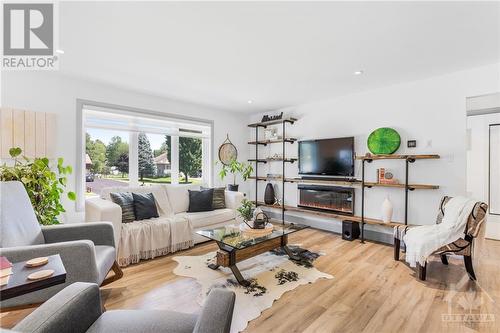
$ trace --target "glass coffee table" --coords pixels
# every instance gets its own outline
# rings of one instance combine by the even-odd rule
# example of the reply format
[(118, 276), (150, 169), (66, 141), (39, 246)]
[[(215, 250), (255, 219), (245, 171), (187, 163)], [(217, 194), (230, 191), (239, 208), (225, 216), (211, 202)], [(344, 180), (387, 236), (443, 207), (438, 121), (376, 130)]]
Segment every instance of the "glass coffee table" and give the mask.
[(212, 229), (197, 231), (198, 234), (212, 240), (216, 241), (219, 248), (216, 257), (216, 264), (209, 265), (210, 268), (217, 269), (221, 266), (225, 267), (229, 267), (239, 283), (244, 286), (248, 286), (249, 282), (245, 280), (236, 265), (237, 263), (274, 249), (282, 248), (292, 260), (298, 260), (299, 258), (293, 255), (287, 246), (288, 242), (288, 235), (301, 230), (308, 228), (306, 225), (289, 223), (283, 224), (273, 224), (273, 231), (265, 235), (258, 235), (240, 230), (240, 226), (236, 224)]

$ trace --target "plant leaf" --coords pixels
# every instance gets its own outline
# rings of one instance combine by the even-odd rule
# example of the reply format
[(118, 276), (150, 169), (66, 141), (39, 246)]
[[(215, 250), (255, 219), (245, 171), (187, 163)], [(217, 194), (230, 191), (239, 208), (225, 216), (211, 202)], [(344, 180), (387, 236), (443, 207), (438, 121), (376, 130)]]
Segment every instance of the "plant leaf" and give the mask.
[(9, 153), (12, 158), (14, 158), (18, 156), (22, 153), (22, 149), (19, 147), (14, 147), (16, 148), (11, 148), (9, 149)]

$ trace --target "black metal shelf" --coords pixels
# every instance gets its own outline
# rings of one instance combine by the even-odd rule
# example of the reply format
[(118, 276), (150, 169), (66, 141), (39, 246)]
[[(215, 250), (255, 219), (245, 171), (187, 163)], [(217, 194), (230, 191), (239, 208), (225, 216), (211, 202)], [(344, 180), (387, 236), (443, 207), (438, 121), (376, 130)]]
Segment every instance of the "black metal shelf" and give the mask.
[[(298, 120), (295, 118), (290, 118), (281, 119), (264, 122), (249, 124), (248, 127), (255, 128), (255, 140), (247, 143), (251, 145), (255, 145), (255, 158), (247, 160), (255, 163), (255, 176), (249, 178), (251, 179), (255, 179), (255, 207), (259, 206), (260, 202), (258, 199), (258, 185), (259, 181), (268, 180), (268, 177), (258, 177), (258, 167), (260, 163), (266, 164), (269, 162), (282, 162), (282, 173), (280, 178), (272, 179), (275, 181), (280, 181), (282, 185), (281, 215), (282, 224), (285, 224), (285, 185), (286, 181), (285, 174), (285, 163), (293, 163), (297, 161), (297, 158), (286, 158), (286, 143), (293, 143), (298, 140), (295, 138), (288, 138), (286, 135), (286, 124), (293, 124)], [(265, 146), (276, 143), (282, 143), (282, 158), (276, 159), (271, 158), (263, 159), (259, 159), (258, 154), (259, 150), (259, 146)], [(259, 140), (259, 128), (265, 128), (272, 125), (282, 125), (282, 138), (274, 140)]]
[[(425, 185), (409, 184), (409, 165), (417, 160), (430, 159), (439, 159), (440, 155), (431, 154), (426, 155), (368, 155), (356, 157), (356, 159), (361, 160), (362, 164), (361, 191), (361, 218), (360, 222), (361, 226), (361, 242), (364, 242), (364, 225), (367, 224), (367, 219), (364, 215), (365, 197), (365, 188), (370, 188), (378, 186), (381, 187), (387, 187), (404, 188), (405, 192), (405, 212), (404, 225), (408, 225), (408, 206), (409, 192), (418, 189), (437, 189), (440, 187), (436, 185)], [(366, 182), (365, 177), (365, 163), (371, 163), (376, 160), (405, 160), (405, 184), (383, 184), (370, 182)]]

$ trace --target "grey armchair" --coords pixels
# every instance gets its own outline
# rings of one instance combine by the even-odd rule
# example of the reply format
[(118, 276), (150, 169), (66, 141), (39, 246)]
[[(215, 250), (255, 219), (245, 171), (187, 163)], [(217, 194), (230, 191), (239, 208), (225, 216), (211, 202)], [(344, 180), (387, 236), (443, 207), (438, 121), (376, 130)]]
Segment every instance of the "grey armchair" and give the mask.
[(162, 332), (169, 333), (177, 332), (210, 333), (228, 333), (230, 330), (235, 299), (234, 292), (223, 289), (213, 289), (209, 295), (200, 314), (186, 314), (163, 310), (113, 310), (102, 313), (99, 289), (97, 285), (86, 283), (74, 283), (64, 289), (34, 311), (13, 328), (14, 332), (33, 333), (49, 333), (53, 332), (64, 333), (81, 333), (85, 332), (98, 333), (128, 332), (147, 333), (158, 333)]
[(116, 255), (112, 224), (107, 222), (91, 223), (77, 223), (64, 225), (40, 226), (36, 218), (31, 203), (22, 183), (14, 181), (8, 182), (0, 182), (0, 255), (6, 257), (12, 262), (18, 262), (28, 260), (35, 257), (59, 254), (67, 271), (66, 283), (10, 299), (2, 301), (2, 309), (40, 303), (45, 301), (61, 290), (66, 286), (78, 281), (95, 283), (101, 286), (111, 268), (116, 273), (109, 281), (120, 278), (123, 274), (116, 262)]

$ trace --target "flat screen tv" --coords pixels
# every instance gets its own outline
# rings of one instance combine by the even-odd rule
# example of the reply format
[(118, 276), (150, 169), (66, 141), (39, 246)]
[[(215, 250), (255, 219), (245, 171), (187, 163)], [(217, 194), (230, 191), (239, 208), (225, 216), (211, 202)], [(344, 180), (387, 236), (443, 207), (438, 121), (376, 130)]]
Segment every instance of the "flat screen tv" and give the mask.
[(314, 176), (342, 178), (350, 178), (354, 177), (354, 160), (355, 156), (354, 149), (354, 137), (347, 137), (343, 138), (337, 138), (299, 141), (299, 174), (302, 176)]

